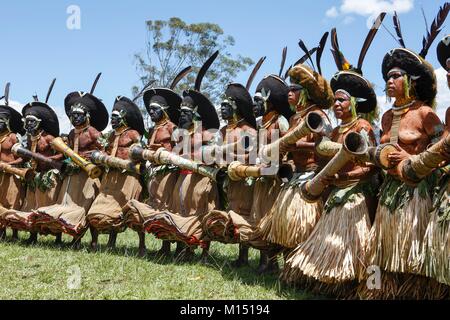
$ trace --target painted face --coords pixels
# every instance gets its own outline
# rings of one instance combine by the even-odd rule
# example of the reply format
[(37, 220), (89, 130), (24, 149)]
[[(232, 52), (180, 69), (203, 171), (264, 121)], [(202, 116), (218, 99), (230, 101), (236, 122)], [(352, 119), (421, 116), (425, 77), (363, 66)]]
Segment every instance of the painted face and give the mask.
[(337, 119), (346, 119), (351, 117), (352, 116), (351, 111), (351, 104), (350, 100), (348, 96), (341, 92), (336, 92), (335, 97), (335, 102), (333, 106), (333, 108), (334, 114)]
[(232, 105), (229, 100), (224, 100), (221, 104), (221, 115), (222, 119), (227, 120), (232, 119), (234, 113)]
[(291, 89), (288, 94), (288, 99), (289, 105), (295, 107), (298, 103), (300, 95), (300, 90), (298, 89)]
[(24, 125), (24, 129), (26, 130), (27, 134), (34, 136), (37, 134), (40, 126), (41, 119), (39, 119), (34, 116), (28, 116), (25, 118)]
[(388, 73), (387, 90), (387, 94), (388, 96), (393, 98), (404, 97), (403, 77), (403, 73), (399, 71), (392, 71)]
[(8, 127), (8, 120), (5, 118), (0, 118), (0, 133), (2, 133), (6, 131), (7, 131)]
[(124, 121), (122, 117), (119, 112), (115, 111), (114, 111), (111, 116), (111, 125), (113, 129), (118, 129), (124, 125)]
[(163, 108), (154, 104), (151, 104), (149, 107), (148, 112), (152, 121), (156, 123), (162, 119), (163, 119), (164, 113)]
[(194, 116), (193, 110), (184, 108), (182, 108), (180, 113), (179, 122), (179, 127), (183, 129), (188, 129), (192, 126), (193, 122)]
[(265, 103), (264, 99), (260, 96), (258, 96), (258, 95), (254, 97), (253, 111), (255, 117), (259, 117), (264, 115), (266, 111)]
[(79, 110), (72, 110), (70, 114), (70, 120), (73, 126), (75, 127), (79, 127), (84, 125), (87, 121), (87, 114), (85, 111)]

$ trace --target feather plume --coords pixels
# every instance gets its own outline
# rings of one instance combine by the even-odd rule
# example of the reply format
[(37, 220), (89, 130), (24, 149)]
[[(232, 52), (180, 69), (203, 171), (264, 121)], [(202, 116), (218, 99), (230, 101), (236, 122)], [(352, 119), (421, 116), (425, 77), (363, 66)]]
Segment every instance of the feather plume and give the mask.
[(4, 97), (3, 97), (5, 100), (5, 105), (8, 106), (9, 104), (9, 95), (10, 87), (10, 83), (8, 82), (5, 87)]
[(394, 11), (393, 22), (397, 36), (397, 40), (402, 47), (404, 48), (406, 47), (404, 42), (403, 37), (401, 30), (400, 21), (399, 19), (396, 11)]
[(309, 51), (303, 41), (303, 40), (300, 39), (298, 44), (299, 46), (304, 52), (307, 57), (307, 59), (309, 59), (311, 63), (313, 70), (316, 71), (314, 64), (314, 63), (310, 54), (309, 55)]
[(54, 78), (51, 83), (50, 87), (49, 87), (45, 101), (45, 103), (48, 103), (49, 98), (52, 92), (54, 85), (56, 81), (56, 78)]
[(442, 28), (442, 26), (446, 19), (449, 11), (450, 9), (450, 3), (446, 2), (443, 6), (441, 6), (438, 13), (436, 17), (433, 21), (430, 30), (427, 34), (423, 39), (423, 46), (421, 52), (418, 54), (423, 58), (425, 58), (431, 45), (437, 36), (440, 32)]
[(190, 65), (179, 72), (172, 82), (169, 88), (172, 90), (173, 90), (180, 81), (188, 74), (192, 71), (192, 67)]
[(355, 70), (361, 74), (362, 74), (362, 67), (364, 60), (364, 59), (371, 44), (381, 25), (386, 14), (385, 12), (381, 12), (374, 22), (366, 38), (362, 47), (358, 61), (357, 70)]
[(195, 84), (194, 88), (195, 90), (200, 92), (201, 83), (207, 71), (211, 65), (217, 57), (219, 53), (219, 51), (216, 51), (203, 65), (199, 71), (195, 81)]
[(319, 46), (317, 47), (316, 60), (317, 67), (319, 74), (322, 74), (321, 66), (320, 62), (324, 48), (325, 48), (326, 42), (328, 38), (329, 32), (325, 32), (321, 39), (319, 43)]
[(97, 84), (102, 74), (103, 73), (98, 73), (96, 77), (90, 91), (90, 94), (93, 94), (95, 90)]
[[(304, 63), (308, 58), (308, 55), (304, 54), (306, 55), (304, 55), (292, 65), (286, 71), (283, 79), (286, 79), (291, 68), (296, 65)], [(318, 49), (318, 47), (312, 48), (314, 49), (309, 50), (309, 56), (312, 56)]]
[(280, 78), (285, 65), (287, 53), (287, 47), (284, 47), (282, 53), (281, 65), (280, 66), (279, 76)]
[(261, 58), (260, 58), (258, 62), (255, 65), (247, 81), (246, 86), (246, 88), (249, 92), (252, 83), (256, 75), (264, 61), (265, 61), (266, 57), (265, 56)]
[(143, 93), (143, 92), (156, 82), (156, 81), (157, 80), (153, 79), (149, 81), (142, 89), (132, 100), (134, 103)]

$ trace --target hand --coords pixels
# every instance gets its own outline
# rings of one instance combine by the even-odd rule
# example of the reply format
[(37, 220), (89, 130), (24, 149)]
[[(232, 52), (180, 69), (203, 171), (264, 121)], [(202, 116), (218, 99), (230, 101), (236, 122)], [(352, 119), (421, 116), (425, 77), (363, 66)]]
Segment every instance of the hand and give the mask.
[(403, 160), (408, 158), (409, 156), (410, 158), (410, 154), (408, 153), (398, 145), (395, 146), (398, 151), (389, 153), (388, 155), (388, 159), (391, 164), (396, 165)]

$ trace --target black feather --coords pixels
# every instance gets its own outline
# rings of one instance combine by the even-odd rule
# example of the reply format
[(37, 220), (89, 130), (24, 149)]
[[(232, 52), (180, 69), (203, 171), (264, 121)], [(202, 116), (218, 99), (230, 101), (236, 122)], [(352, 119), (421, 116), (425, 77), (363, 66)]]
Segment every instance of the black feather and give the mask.
[(339, 52), (339, 46), (337, 36), (336, 28), (333, 28), (331, 31), (331, 44), (332, 48), (331, 51), (337, 67), (339, 69), (338, 70), (342, 71), (343, 69), (343, 64), (341, 56)]
[(281, 65), (280, 66), (279, 76), (280, 78), (285, 65), (287, 54), (287, 47), (284, 47), (282, 53)]
[(199, 71), (195, 81), (195, 84), (194, 88), (195, 90), (200, 92), (201, 83), (207, 71), (211, 65), (217, 57), (219, 53), (219, 51), (216, 51), (203, 65)]
[(364, 59), (371, 44), (375, 36), (379, 29), (380, 25), (381, 25), (386, 14), (385, 12), (381, 12), (374, 22), (366, 38), (362, 47), (358, 61), (357, 70), (361, 75), (362, 73), (362, 67), (364, 60)]
[(172, 82), (169, 88), (172, 90), (176, 87), (176, 86), (186, 75), (192, 71), (192, 67), (190, 65), (179, 72)]
[(321, 66), (320, 62), (324, 48), (325, 48), (326, 42), (328, 38), (329, 32), (325, 32), (321, 39), (319, 43), (319, 46), (317, 47), (316, 60), (317, 67), (319, 74), (322, 74)]
[(397, 39), (397, 40), (402, 47), (405, 48), (406, 48), (401, 30), (400, 21), (399, 19), (396, 11), (394, 11), (393, 21), (396, 33), (398, 38)]
[(153, 79), (149, 81), (141, 90), (132, 100), (134, 102), (142, 95), (144, 91), (156, 82), (156, 81), (157, 80)]
[(312, 48), (314, 49), (309, 50), (309, 56), (306, 54), (304, 55), (292, 65), (288, 68), (284, 75), (284, 78), (282, 79), (286, 79), (290, 70), (292, 67), (303, 63), (318, 50), (318, 47)]
[(247, 81), (246, 86), (246, 88), (249, 92), (252, 83), (256, 75), (264, 61), (265, 61), (266, 57), (265, 56), (261, 58), (260, 58), (258, 62), (255, 65)]
[(303, 41), (300, 39), (298, 44), (301, 49), (305, 52), (305, 54), (310, 61), (313, 69), (315, 70), (313, 71), (317, 71), (315, 69), (314, 63), (310, 54), (309, 55), (309, 51)]
[(35, 102), (38, 102), (39, 100), (39, 99), (37, 94), (36, 94), (32, 96)]
[(97, 84), (102, 74), (103, 73), (98, 73), (96, 77), (90, 91), (90, 94), (93, 94), (95, 90)]
[(450, 9), (450, 3), (446, 2), (442, 7), (440, 7), (439, 11), (436, 17), (433, 21), (430, 30), (427, 34), (427, 36), (423, 38), (423, 47), (420, 53), (418, 54), (423, 58), (425, 58), (431, 45), (437, 36), (440, 32), (442, 28), (442, 26), (446, 19), (449, 11)]
[(51, 83), (50, 87), (49, 87), (45, 101), (45, 103), (48, 103), (49, 98), (52, 92), (54, 85), (56, 81), (56, 78), (54, 78)]
[(3, 97), (5, 100), (5, 105), (8, 106), (9, 104), (9, 95), (10, 87), (10, 83), (8, 82), (5, 87), (4, 97)]

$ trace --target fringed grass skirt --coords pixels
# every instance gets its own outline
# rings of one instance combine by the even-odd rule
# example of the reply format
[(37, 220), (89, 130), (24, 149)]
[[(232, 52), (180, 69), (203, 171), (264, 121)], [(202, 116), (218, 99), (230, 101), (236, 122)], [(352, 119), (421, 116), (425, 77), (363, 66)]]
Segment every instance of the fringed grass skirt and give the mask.
[(263, 219), (260, 226), (263, 239), (269, 242), (277, 244), (287, 248), (294, 248), (299, 244), (305, 241), (309, 236), (319, 220), (322, 210), (322, 205), (321, 201), (314, 203), (307, 202), (302, 198), (300, 190), (300, 181), (305, 181), (311, 177), (311, 173), (294, 178), (297, 183), (284, 186), (281, 190), (274, 204), (269, 212)]
[(364, 196), (361, 192), (354, 195), (352, 200), (331, 209), (331, 211), (323, 214), (307, 240), (299, 245), (287, 258), (281, 279), (289, 284), (305, 285), (309, 288), (324, 294), (333, 294), (343, 298), (348, 295), (350, 290), (355, 290), (355, 286), (365, 270), (364, 262), (366, 253), (366, 246), (369, 235), (370, 225), (369, 215)]

